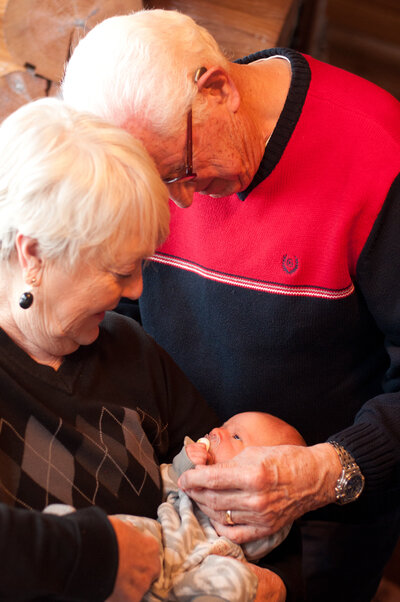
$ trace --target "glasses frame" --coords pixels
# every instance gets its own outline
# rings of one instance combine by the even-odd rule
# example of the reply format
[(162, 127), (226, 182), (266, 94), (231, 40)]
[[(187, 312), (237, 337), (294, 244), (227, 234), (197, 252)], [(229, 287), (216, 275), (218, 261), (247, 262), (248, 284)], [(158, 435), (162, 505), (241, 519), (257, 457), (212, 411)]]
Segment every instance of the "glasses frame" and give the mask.
[(186, 141), (186, 154), (185, 173), (186, 174), (167, 179), (163, 179), (164, 184), (171, 184), (179, 182), (188, 182), (193, 180), (198, 176), (193, 170), (193, 155), (192, 132), (192, 108), (189, 109), (187, 116)]
[[(192, 131), (193, 129), (192, 106), (187, 113), (186, 138), (186, 151), (185, 174), (171, 178), (161, 179), (166, 184), (183, 183), (192, 181), (197, 178), (197, 174), (193, 170), (193, 150)], [(197, 85), (199, 78), (208, 70), (204, 67), (200, 67), (195, 71), (194, 81)]]

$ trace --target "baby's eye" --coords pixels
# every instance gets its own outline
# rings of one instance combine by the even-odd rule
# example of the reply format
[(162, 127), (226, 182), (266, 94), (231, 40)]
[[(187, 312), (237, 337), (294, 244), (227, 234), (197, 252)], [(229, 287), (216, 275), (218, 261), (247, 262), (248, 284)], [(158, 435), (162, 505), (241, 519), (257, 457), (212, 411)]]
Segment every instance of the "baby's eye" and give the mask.
[(236, 439), (240, 440), (240, 436), (236, 434), (233, 434), (233, 438)]

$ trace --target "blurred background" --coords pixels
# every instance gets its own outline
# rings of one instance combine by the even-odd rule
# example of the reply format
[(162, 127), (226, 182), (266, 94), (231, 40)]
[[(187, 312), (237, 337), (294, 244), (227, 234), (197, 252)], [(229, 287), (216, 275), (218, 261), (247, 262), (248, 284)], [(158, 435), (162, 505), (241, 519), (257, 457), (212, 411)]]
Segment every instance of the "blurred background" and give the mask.
[[(65, 63), (78, 40), (98, 22), (112, 15), (126, 13), (143, 8), (177, 9), (190, 15), (210, 30), (231, 59), (273, 46), (290, 46), (317, 58), (357, 74), (375, 83), (400, 99), (400, 0), (143, 0), (25, 0), (0, 0), (0, 122), (9, 114), (23, 104), (42, 96), (57, 95)], [(389, 563), (379, 591), (374, 602), (400, 602), (400, 544)]]
[(212, 33), (232, 60), (255, 51), (275, 46), (289, 46), (362, 76), (379, 85), (400, 99), (400, 0), (245, 0), (131, 0), (0, 0), (0, 121), (20, 105), (41, 96), (57, 94), (65, 63), (78, 40), (98, 22), (112, 15), (126, 13), (143, 8), (177, 9), (190, 15)]
[[(382, 87), (400, 99), (400, 4), (399, 0), (313, 0), (304, 2), (300, 10), (300, 35), (297, 41), (301, 50), (308, 52), (318, 58), (364, 77)], [(302, 22), (301, 10), (304, 12)], [(307, 17), (307, 10), (311, 16)]]

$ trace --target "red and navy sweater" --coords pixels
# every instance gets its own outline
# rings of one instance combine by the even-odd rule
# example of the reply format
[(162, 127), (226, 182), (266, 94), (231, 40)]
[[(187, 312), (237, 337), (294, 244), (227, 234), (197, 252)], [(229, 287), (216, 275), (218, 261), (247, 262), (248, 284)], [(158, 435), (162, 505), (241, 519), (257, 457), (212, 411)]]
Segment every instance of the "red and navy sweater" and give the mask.
[(335, 438), (356, 458), (366, 478), (366, 490), (360, 500), (344, 509), (331, 510), (338, 515), (351, 512), (357, 517), (400, 502), (400, 103), (386, 92), (358, 77), (288, 49), (270, 49), (240, 60), (244, 63), (281, 54), (291, 60), (292, 81), (286, 102), (257, 173), (249, 188), (240, 194), (217, 199), (201, 195), (185, 211), (171, 204), (171, 235), (144, 272), (145, 287), (140, 303), (143, 326), (173, 357), (223, 420), (240, 411), (257, 410), (273, 413), (295, 426), (310, 445)]

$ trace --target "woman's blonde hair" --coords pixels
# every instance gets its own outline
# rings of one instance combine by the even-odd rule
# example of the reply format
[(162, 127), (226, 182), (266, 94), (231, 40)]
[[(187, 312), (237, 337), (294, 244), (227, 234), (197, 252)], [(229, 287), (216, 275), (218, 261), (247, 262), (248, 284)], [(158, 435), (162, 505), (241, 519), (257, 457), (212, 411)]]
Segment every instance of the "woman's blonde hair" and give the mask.
[(0, 260), (8, 261), (15, 248), (15, 239), (18, 232), (37, 240), (41, 253), (49, 259), (64, 259), (72, 268), (83, 251), (103, 255), (112, 254), (119, 240), (123, 243), (128, 236), (135, 236), (139, 246), (138, 254), (149, 257), (168, 234), (169, 218), (168, 195), (154, 164), (142, 144), (123, 130), (107, 124), (93, 115), (78, 112), (54, 97), (33, 102), (23, 106), (4, 120), (0, 128)]

